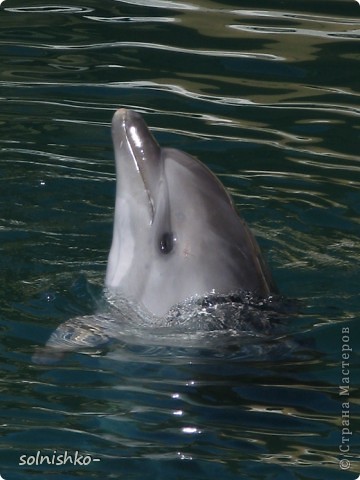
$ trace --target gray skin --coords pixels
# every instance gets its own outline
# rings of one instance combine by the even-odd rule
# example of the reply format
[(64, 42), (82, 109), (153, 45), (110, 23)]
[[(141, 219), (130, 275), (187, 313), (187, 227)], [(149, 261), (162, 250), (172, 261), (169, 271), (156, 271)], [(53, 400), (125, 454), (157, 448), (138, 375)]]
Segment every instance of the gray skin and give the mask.
[(130, 299), (157, 316), (164, 316), (172, 306), (194, 296), (202, 296), (209, 293), (224, 294), (244, 289), (263, 298), (277, 291), (269, 271), (262, 258), (258, 244), (245, 222), (237, 213), (230, 197), (223, 186), (211, 171), (197, 160), (183, 152), (169, 148), (161, 148), (153, 137), (141, 115), (131, 110), (119, 109), (114, 115), (112, 122), (112, 133), (115, 155), (117, 181), (113, 236), (106, 274), (106, 286), (111, 293)]
[[(67, 352), (101, 346), (129, 331), (129, 325), (145, 325), (156, 328), (175, 324), (171, 308), (187, 300), (211, 294), (227, 295), (241, 291), (255, 296), (266, 297), (276, 292), (276, 287), (263, 260), (257, 243), (243, 219), (236, 213), (231, 199), (218, 179), (199, 161), (178, 150), (159, 147), (141, 116), (133, 111), (120, 109), (113, 116), (112, 131), (116, 162), (117, 182), (113, 238), (107, 266), (106, 283), (108, 298), (108, 309), (94, 315), (72, 318), (60, 325), (51, 335), (44, 348), (38, 348), (33, 356), (34, 363), (47, 364), (60, 359)], [(218, 305), (210, 316), (200, 308), (206, 323), (218, 315), (222, 326), (222, 308), (230, 308), (230, 316), (241, 327), (241, 301), (238, 306), (230, 301), (226, 304)], [(185, 322), (184, 328), (189, 330), (189, 324)], [(260, 316), (260, 326), (265, 323)], [(130, 338), (135, 335), (130, 328)], [(185, 309), (183, 315), (188, 316)]]

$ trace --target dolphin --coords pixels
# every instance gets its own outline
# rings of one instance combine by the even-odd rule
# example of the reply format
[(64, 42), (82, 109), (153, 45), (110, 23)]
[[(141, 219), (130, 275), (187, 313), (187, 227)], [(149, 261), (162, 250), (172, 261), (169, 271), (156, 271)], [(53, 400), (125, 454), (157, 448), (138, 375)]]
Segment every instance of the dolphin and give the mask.
[(133, 324), (145, 329), (147, 341), (153, 334), (156, 342), (160, 328), (162, 338), (167, 327), (180, 328), (180, 332), (216, 330), (218, 324), (221, 328), (238, 329), (243, 332), (254, 330), (261, 334), (271, 330), (270, 316), (265, 312), (272, 309), (277, 288), (253, 235), (245, 222), (236, 211), (230, 196), (216, 176), (201, 162), (181, 151), (171, 148), (161, 148), (149, 130), (141, 115), (134, 111), (121, 108), (113, 115), (112, 130), (116, 168), (116, 194), (112, 242), (108, 260), (105, 282), (107, 306), (96, 314), (72, 318), (61, 324), (51, 335), (44, 348), (37, 349), (32, 359), (37, 363), (51, 363), (62, 357), (66, 352), (97, 347), (108, 343), (115, 339), (134, 337)]
[(247, 225), (237, 212), (229, 195), (217, 177), (200, 161), (177, 149), (160, 147), (140, 114), (134, 111), (122, 108), (116, 111), (112, 120), (112, 131), (116, 168), (116, 196), (112, 243), (108, 260), (105, 284), (112, 295), (120, 295), (142, 306), (153, 315), (164, 316), (173, 306), (193, 297), (208, 294), (224, 294), (236, 291), (246, 291), (262, 298), (278, 292), (270, 272), (262, 257), (259, 246)]

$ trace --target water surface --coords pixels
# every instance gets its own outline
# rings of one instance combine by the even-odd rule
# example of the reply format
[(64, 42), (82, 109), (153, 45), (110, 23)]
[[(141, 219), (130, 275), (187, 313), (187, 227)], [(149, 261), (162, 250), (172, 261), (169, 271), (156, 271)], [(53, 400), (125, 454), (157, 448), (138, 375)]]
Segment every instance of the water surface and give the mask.
[[(355, 1), (293, 2), (203, 1), (130, 1), (25, 2), (7, 0), (0, 6), (0, 239), (1, 403), (2, 407), (0, 473), (7, 480), (49, 476), (69, 480), (77, 478), (176, 479), (355, 479), (359, 473), (359, 362), (357, 352), (359, 341), (360, 178), (359, 171), (359, 6)], [(289, 318), (289, 330), (302, 340), (303, 347), (280, 358), (244, 357), (236, 343), (229, 348), (205, 348), (125, 342), (107, 353), (73, 354), (54, 366), (34, 365), (31, 358), (37, 345), (43, 345), (52, 330), (73, 316), (93, 313), (101, 292), (111, 238), (115, 180), (109, 121), (119, 105), (141, 112), (161, 144), (186, 150), (209, 166), (222, 180), (257, 237), (283, 295), (300, 300), (300, 314)], [(74, 457), (77, 452), (101, 460), (87, 464), (34, 465), (37, 452), (49, 456), (67, 453)]]

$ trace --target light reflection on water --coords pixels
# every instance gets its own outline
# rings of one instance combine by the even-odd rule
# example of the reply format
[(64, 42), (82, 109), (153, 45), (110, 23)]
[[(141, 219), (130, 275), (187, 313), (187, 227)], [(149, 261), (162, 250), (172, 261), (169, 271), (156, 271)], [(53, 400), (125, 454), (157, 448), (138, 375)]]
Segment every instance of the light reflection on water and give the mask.
[[(38, 477), (40, 472), (69, 480), (81, 474), (89, 478), (112, 478), (116, 475), (132, 478), (287, 478), (350, 479), (358, 474), (355, 462), (348, 472), (340, 470), (341, 404), (337, 389), (341, 375), (341, 327), (349, 327), (354, 351), (360, 336), (355, 322), (359, 315), (357, 271), (360, 256), (359, 227), (358, 85), (357, 64), (360, 10), (356, 2), (299, 3), (275, 8), (210, 1), (115, 1), (102, 4), (89, 0), (83, 5), (52, 5), (38, 0), (37, 5), (15, 6), (8, 0), (1, 5), (0, 28), (0, 119), (3, 134), (0, 140), (0, 222), (2, 287), (0, 291), (2, 412), (2, 475), (6, 478)], [(227, 349), (172, 346), (125, 342), (107, 351), (70, 355), (56, 366), (39, 368), (29, 361), (36, 345), (42, 345), (55, 327), (72, 316), (92, 314), (99, 300), (111, 237), (114, 190), (114, 167), (109, 127), (113, 110), (121, 105), (141, 111), (161, 144), (183, 149), (199, 158), (221, 177), (261, 243), (282, 293), (301, 300), (300, 313), (290, 319), (289, 330), (302, 340), (300, 351), (281, 359), (243, 358), (236, 344)], [(88, 467), (18, 467), (19, 455), (39, 450), (84, 451), (101, 457), (101, 462)], [(358, 421), (355, 393), (351, 393), (351, 428), (356, 432)], [(354, 385), (357, 364), (354, 356), (350, 358)], [(351, 444), (350, 461), (356, 456), (356, 443)]]

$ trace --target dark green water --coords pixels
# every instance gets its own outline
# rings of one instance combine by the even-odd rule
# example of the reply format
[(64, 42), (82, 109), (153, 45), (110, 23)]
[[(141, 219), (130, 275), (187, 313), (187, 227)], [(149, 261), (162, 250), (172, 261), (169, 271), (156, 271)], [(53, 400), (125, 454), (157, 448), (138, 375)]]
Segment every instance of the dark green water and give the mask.
[[(0, 475), (7, 480), (54, 477), (58, 479), (93, 478), (204, 480), (271, 479), (355, 479), (359, 475), (359, 301), (360, 215), (359, 111), (360, 7), (354, 0), (316, 1), (238, 1), (176, 1), (158, 0), (57, 2), (5, 0), (0, 7), (0, 273), (1, 370)], [(65, 319), (94, 312), (94, 298), (100, 295), (111, 238), (115, 186), (113, 157), (109, 127), (113, 111), (120, 105), (141, 111), (162, 145), (178, 147), (198, 157), (220, 176), (260, 241), (282, 294), (302, 300), (301, 314), (291, 319), (291, 329), (308, 341), (307, 354), (270, 361), (261, 357), (244, 360), (235, 347), (229, 352), (125, 344), (110, 356), (74, 354), (52, 367), (35, 366), (30, 359), (36, 345), (43, 345), (51, 331)], [(101, 460), (87, 465), (30, 465), (35, 454), (51, 455), (55, 454), (87, 455)]]

